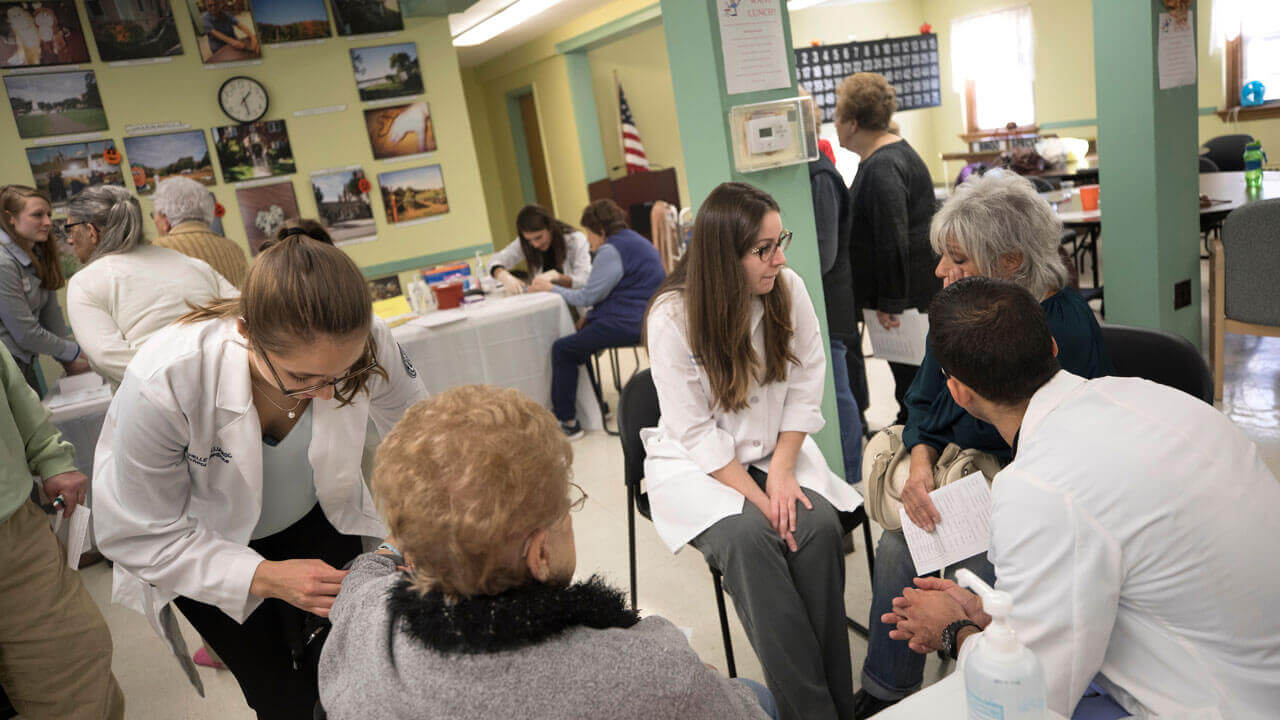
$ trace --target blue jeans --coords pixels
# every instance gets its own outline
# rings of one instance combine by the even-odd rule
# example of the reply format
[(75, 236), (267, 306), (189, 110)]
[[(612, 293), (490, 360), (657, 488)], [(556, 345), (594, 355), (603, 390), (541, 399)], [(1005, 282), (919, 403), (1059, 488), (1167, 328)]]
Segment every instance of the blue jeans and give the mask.
[(862, 427), (858, 405), (855, 400), (851, 387), (847, 364), (847, 349), (843, 341), (832, 337), (830, 341), (831, 351), (831, 360), (846, 482), (853, 484), (861, 481), (861, 463), (863, 442)]
[(598, 322), (590, 322), (577, 332), (556, 340), (552, 347), (552, 364), (553, 370), (551, 394), (554, 414), (562, 422), (573, 422), (576, 417), (576, 401), (579, 366), (590, 361), (596, 351), (611, 347), (623, 347), (638, 344), (640, 340), (639, 330), (613, 326)]
[(767, 687), (755, 681), (746, 678), (738, 677), (736, 680), (747, 687), (755, 693), (758, 702), (767, 715), (774, 720), (779, 720), (778, 710), (774, 696)]
[[(867, 654), (861, 676), (862, 688), (879, 699), (889, 701), (900, 700), (918, 689), (922, 682), (926, 656), (911, 651), (906, 642), (889, 638), (889, 631), (895, 628), (880, 621), (881, 615), (892, 611), (893, 598), (901, 595), (904, 587), (914, 587), (913, 580), (917, 575), (902, 531), (885, 530), (876, 548)], [(994, 568), (983, 553), (946, 569), (947, 577), (954, 577), (955, 570), (967, 568), (989, 583), (995, 583)]]

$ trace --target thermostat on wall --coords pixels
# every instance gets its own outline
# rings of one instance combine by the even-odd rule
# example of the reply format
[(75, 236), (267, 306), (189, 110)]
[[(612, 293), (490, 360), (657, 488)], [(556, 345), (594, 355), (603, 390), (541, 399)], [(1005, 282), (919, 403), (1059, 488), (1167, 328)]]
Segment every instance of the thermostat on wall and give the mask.
[(733, 142), (735, 165), (738, 172), (749, 172), (807, 162), (817, 158), (817, 130), (811, 97), (797, 97), (781, 100), (733, 107), (730, 111), (730, 128)]

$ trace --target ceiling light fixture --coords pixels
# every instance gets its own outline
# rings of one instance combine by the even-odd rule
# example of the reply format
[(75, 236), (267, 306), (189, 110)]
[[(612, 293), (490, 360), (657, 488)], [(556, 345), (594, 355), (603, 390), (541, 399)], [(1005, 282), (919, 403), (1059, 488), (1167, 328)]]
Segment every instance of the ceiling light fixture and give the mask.
[(828, 0), (788, 0), (787, 5), (788, 11), (792, 12), (809, 8), (818, 5), (827, 1)]
[(479, 45), (507, 31), (559, 3), (562, 0), (519, 0), (480, 22), (453, 38), (452, 45), (459, 47), (466, 47)]

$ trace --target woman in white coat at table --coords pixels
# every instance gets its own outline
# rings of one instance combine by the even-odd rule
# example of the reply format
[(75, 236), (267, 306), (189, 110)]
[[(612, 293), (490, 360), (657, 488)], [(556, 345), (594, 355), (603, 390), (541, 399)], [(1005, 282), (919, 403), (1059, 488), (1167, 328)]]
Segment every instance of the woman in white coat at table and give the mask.
[(149, 243), (144, 236), (141, 207), (134, 195), (120, 186), (102, 185), (88, 188), (71, 200), (68, 208), (67, 237), (75, 256), (85, 266), (73, 275), (68, 284), (67, 311), (71, 327), (91, 367), (115, 387), (121, 383), (128, 363), (147, 339), (188, 312), (192, 305), (202, 305), (218, 298), (238, 296), (238, 290), (204, 261)]
[(585, 287), (592, 265), (590, 250), (586, 236), (553, 216), (548, 210), (539, 205), (531, 204), (521, 208), (516, 218), (517, 238), (502, 249), (491, 256), (486, 266), (486, 273), (501, 282), (509, 294), (518, 294), (527, 291), (527, 285), (511, 273), (510, 269), (523, 262), (526, 267), (530, 282), (540, 276), (559, 286), (569, 289)]
[(248, 272), (240, 298), (224, 299), (199, 308), (156, 335), (135, 355), (113, 400), (97, 447), (93, 479), (95, 528), (102, 553), (114, 562), (113, 600), (145, 614), (202, 693), (169, 603), (173, 602), (233, 673), (258, 718), (310, 718), (317, 699), (314, 634), (331, 607), (346, 572), (338, 570), (363, 550), (362, 539), (386, 536), (361, 474), (361, 451), (369, 419), (385, 435), (409, 406), (427, 395), (417, 373), (384, 324), (373, 319), (367, 285), (357, 266), (341, 249), (295, 234), (260, 254)]
[(646, 321), (647, 342), (661, 413), (658, 427), (641, 432), (646, 450), (645, 474), (655, 528), (673, 553), (690, 543), (720, 572), (784, 719), (852, 717), (853, 681), (844, 605), (844, 559), (839, 511), (853, 511), (862, 498), (829, 468), (810, 435), (825, 425), (820, 409), (826, 364), (817, 316), (800, 277), (784, 265), (791, 232), (784, 230), (776, 202), (767, 194), (745, 183), (724, 183), (711, 192), (698, 213), (688, 251), (655, 296)]

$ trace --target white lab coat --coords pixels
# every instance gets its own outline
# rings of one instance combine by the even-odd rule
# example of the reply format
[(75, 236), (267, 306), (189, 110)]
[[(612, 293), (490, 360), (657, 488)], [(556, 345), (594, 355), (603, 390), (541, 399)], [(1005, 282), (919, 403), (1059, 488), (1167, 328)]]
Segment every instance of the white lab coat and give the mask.
[[(248, 591), (261, 556), (247, 546), (262, 509), (262, 430), (252, 399), (247, 350), (232, 318), (169, 327), (155, 335), (134, 357), (108, 412), (96, 450), (93, 479), (95, 531), (102, 554), (114, 561), (113, 600), (146, 615), (157, 633), (166, 639), (196, 687), (201, 689), (168, 604), (179, 595), (217, 607), (240, 623), (262, 603)], [(375, 376), (347, 408), (335, 400), (312, 400), (313, 432), (308, 453), (319, 503), (328, 521), (343, 534), (382, 538), (387, 532), (374, 507), (360, 468), (367, 423), (371, 418), (379, 435), (385, 435), (409, 406), (428, 396), (419, 377), (383, 322), (373, 320), (379, 362), (390, 380)]]
[[(588, 241), (583, 233), (575, 231), (565, 235), (566, 252), (563, 274), (571, 279), (573, 288), (585, 287), (591, 268), (591, 257)], [(486, 265), (486, 275), (492, 275), (493, 270), (499, 266), (509, 269), (526, 260), (521, 242), (516, 238), (503, 249), (493, 254)], [(528, 266), (528, 270), (531, 277), (549, 268)]]
[[(735, 458), (745, 466), (755, 466), (767, 472), (779, 434), (787, 430), (813, 434), (825, 425), (821, 410), (826, 361), (817, 318), (801, 277), (784, 267), (777, 281), (785, 283), (791, 295), (792, 348), (800, 363), (790, 368), (786, 381), (761, 386), (753, 380), (748, 392), (749, 408), (732, 414), (712, 407), (709, 379), (692, 355), (687, 336), (683, 299), (677, 294), (666, 294), (653, 305), (646, 325), (653, 377), (662, 414), (658, 427), (640, 432), (646, 449), (645, 476), (653, 521), (662, 539), (673, 553), (719, 520), (742, 512), (746, 497), (709, 475)], [(850, 511), (861, 505), (862, 497), (830, 469), (812, 437), (806, 437), (796, 462), (795, 475), (799, 484), (824, 496), (837, 510)], [(751, 342), (759, 358), (764, 358), (763, 303), (754, 297), (750, 313)]]
[[(1255, 446), (1221, 413), (1190, 395), (1143, 380), (1111, 377), (1086, 381), (1063, 370), (1033, 396), (1022, 423), (1015, 460), (993, 479), (991, 560), (995, 566), (998, 588), (1012, 593), (1012, 626), (1044, 665), (1049, 707), (1068, 718), (1094, 676), (1134, 716), (1236, 719), (1274, 717), (1280, 697), (1280, 554), (1280, 484), (1260, 459)], [(978, 643), (967, 641), (961, 650), (966, 658)]]

